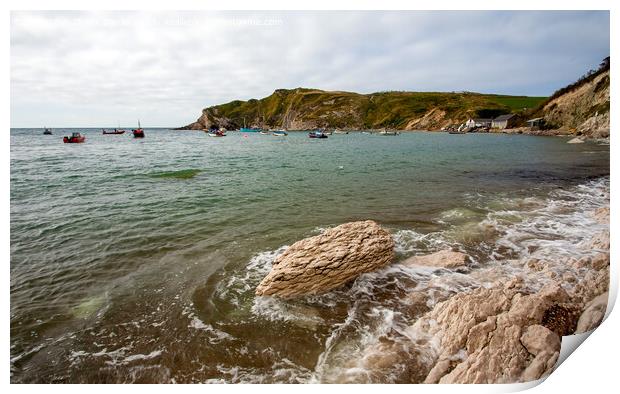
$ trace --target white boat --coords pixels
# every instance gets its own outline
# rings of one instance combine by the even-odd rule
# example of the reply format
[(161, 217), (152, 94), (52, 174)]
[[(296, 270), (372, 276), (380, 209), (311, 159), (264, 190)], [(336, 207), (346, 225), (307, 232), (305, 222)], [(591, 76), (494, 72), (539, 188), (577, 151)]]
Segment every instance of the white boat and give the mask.
[(400, 132), (396, 131), (388, 131), (384, 130), (379, 133), (381, 135), (386, 135), (393, 136), (400, 135)]
[(282, 130), (277, 130), (272, 132), (272, 135), (277, 136), (286, 136), (289, 134), (286, 131)]

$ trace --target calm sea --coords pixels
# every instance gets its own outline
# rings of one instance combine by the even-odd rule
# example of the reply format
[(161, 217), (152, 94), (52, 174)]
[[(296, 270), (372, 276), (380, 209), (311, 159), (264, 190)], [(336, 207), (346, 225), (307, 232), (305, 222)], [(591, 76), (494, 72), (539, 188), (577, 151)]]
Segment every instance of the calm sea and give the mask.
[(62, 136), (76, 130), (54, 130), (54, 135), (44, 136), (41, 129), (11, 129), (10, 250), (11, 381), (17, 382), (400, 382), (421, 380), (414, 370), (359, 371), (365, 349), (381, 340), (399, 342), (402, 333), (431, 303), (414, 309), (406, 297), (409, 288), (427, 288), (445, 295), (482, 285), (485, 276), (480, 274), (456, 281), (454, 274), (400, 269), (398, 264), (383, 271), (362, 276), (352, 284), (324, 296), (288, 301), (254, 297), (253, 290), (284, 246), (346, 221), (374, 219), (394, 233), (399, 259), (448, 247), (468, 252), (476, 261), (474, 271), (502, 265), (505, 275), (515, 274), (506, 262), (520, 261), (535, 253), (579, 253), (570, 248), (597, 230), (585, 211), (608, 203), (609, 146), (593, 144), (566, 144), (567, 138), (485, 134), (455, 135), (420, 132), (386, 136), (351, 133), (314, 141), (301, 132), (284, 137), (234, 132), (223, 138), (211, 138), (201, 132), (146, 129), (146, 139), (133, 139), (131, 135), (101, 135), (100, 129), (79, 129), (87, 136), (84, 144), (62, 144)]

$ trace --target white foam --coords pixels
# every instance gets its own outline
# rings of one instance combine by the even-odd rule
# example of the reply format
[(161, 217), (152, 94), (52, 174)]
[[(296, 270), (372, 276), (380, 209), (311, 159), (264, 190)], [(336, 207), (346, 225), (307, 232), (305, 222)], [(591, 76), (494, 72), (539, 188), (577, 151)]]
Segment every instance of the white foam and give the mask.
[(195, 329), (204, 331), (210, 334), (209, 342), (212, 344), (217, 344), (223, 341), (228, 340), (234, 340), (235, 337), (225, 332), (215, 328), (211, 324), (206, 324), (197, 317), (193, 316), (190, 322), (189, 327)]

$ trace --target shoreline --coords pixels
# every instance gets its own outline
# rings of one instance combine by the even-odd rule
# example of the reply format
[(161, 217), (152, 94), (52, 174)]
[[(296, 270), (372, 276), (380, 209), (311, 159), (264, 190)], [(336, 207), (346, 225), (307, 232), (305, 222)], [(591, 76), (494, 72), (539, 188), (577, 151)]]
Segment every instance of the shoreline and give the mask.
[[(372, 337), (361, 346), (362, 351), (346, 354), (328, 344), (339, 337), (330, 337), (325, 351), (319, 359), (311, 381), (336, 383), (383, 382), (392, 375), (393, 383), (511, 383), (532, 381), (548, 376), (553, 370), (559, 357), (562, 336), (581, 333), (595, 329), (604, 317), (609, 288), (609, 183), (602, 189), (596, 189), (596, 193), (607, 193), (607, 203), (581, 206), (575, 217), (582, 217), (588, 222), (580, 224), (582, 228), (597, 228), (578, 236), (584, 238), (573, 248), (557, 254), (564, 240), (548, 248), (542, 248), (510, 258), (489, 258), (488, 262), (449, 261), (443, 268), (419, 266), (422, 258), (437, 262), (435, 253), (397, 260), (386, 268), (359, 278), (353, 284), (354, 288), (368, 282), (371, 287), (360, 294), (376, 292), (377, 283), (390, 274), (410, 276), (440, 275), (426, 285), (405, 286), (386, 303), (399, 306), (391, 310), (392, 314), (403, 314), (407, 308), (416, 308), (423, 313), (397, 324), (389, 320), (380, 324), (388, 324), (378, 332), (362, 334)], [(358, 298), (346, 290), (334, 291), (331, 297)], [(451, 291), (437, 293), (434, 287), (456, 286)], [(275, 303), (290, 305), (289, 301), (282, 300)], [(513, 236), (528, 238), (527, 234)]]

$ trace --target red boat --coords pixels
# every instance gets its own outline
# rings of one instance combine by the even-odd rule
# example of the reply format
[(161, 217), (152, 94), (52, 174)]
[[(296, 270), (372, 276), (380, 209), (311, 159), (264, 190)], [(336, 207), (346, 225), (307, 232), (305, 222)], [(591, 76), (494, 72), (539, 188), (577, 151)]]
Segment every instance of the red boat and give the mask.
[(71, 136), (67, 136), (63, 137), (63, 142), (66, 143), (83, 143), (85, 140), (85, 136), (83, 136), (79, 133), (78, 132), (74, 132)]
[(114, 129), (114, 131), (106, 131), (104, 128), (102, 134), (105, 135), (115, 135), (124, 134), (125, 132), (125, 130)]
[(144, 133), (143, 128), (142, 130), (139, 120), (138, 123), (138, 127), (137, 129), (133, 129), (132, 131), (134, 138), (144, 138)]

